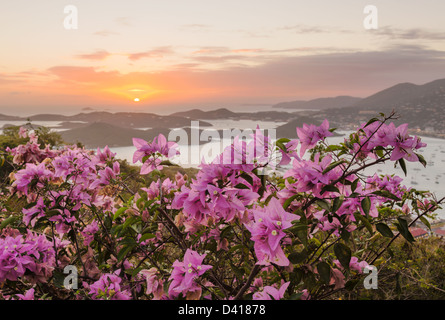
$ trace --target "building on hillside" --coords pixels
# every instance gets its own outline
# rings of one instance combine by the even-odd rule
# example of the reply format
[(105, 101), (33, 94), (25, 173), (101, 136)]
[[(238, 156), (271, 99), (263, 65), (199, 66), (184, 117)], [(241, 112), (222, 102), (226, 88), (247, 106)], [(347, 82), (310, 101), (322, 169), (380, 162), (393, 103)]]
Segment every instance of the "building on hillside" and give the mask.
[(415, 240), (416, 239), (425, 238), (429, 236), (429, 233), (425, 230), (421, 228), (413, 227), (409, 229), (411, 233)]
[(440, 228), (436, 228), (438, 229), (433, 229), (432, 232), (434, 235), (441, 237), (445, 237), (445, 230)]

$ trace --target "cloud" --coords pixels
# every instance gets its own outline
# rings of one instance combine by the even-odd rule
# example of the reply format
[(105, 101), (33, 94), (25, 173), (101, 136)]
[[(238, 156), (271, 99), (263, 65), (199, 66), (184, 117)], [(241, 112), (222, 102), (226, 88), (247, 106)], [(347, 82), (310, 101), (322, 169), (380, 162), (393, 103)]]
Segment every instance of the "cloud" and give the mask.
[(94, 32), (93, 35), (104, 37), (106, 37), (114, 35), (119, 35), (119, 33), (113, 31), (107, 30), (99, 30), (101, 31)]
[(202, 47), (201, 47), (197, 50), (193, 51), (192, 54), (224, 54), (230, 52), (230, 48), (225, 46), (204, 46)]
[[(23, 104), (46, 104), (55, 106), (62, 102), (80, 106), (124, 105), (132, 101), (128, 95), (134, 95), (137, 90), (142, 90), (150, 97), (143, 101), (154, 104), (208, 103), (212, 105), (219, 103), (248, 103), (254, 101), (265, 103), (273, 103), (289, 100), (307, 99), (330, 96), (347, 95), (364, 97), (401, 82), (410, 82), (420, 84), (444, 77), (445, 71), (445, 52), (413, 45), (409, 46), (393, 46), (380, 51), (364, 52), (342, 52), (295, 56), (268, 56), (258, 65), (242, 66), (249, 55), (226, 55), (211, 57), (204, 55), (192, 56), (194, 62), (174, 65), (167, 70), (156, 72), (143, 71), (126, 73), (118, 71), (105, 71), (99, 68), (62, 65), (53, 67), (43, 71), (47, 75), (37, 85), (29, 79), (11, 75), (0, 74), (0, 82), (4, 79), (10, 80), (27, 79), (31, 85), (24, 82), (19, 83), (22, 88), (32, 88), (30, 95), (23, 95)], [(4, 101), (8, 101), (8, 92), (17, 91), (17, 85), (12, 84), (2, 89)], [(209, 61), (219, 64), (226, 67), (211, 70), (202, 68)], [(39, 100), (34, 98), (38, 92)], [(21, 100), (13, 100), (18, 104)]]
[(211, 28), (211, 26), (206, 24), (186, 24), (181, 26), (182, 29), (185, 29), (197, 31), (207, 30)]
[(332, 30), (317, 26), (312, 26), (297, 24), (299, 25), (287, 26), (286, 26), (278, 28), (278, 30), (282, 30), (291, 31), (298, 33), (324, 33), (329, 32)]
[(104, 50), (99, 50), (93, 53), (87, 54), (76, 55), (76, 58), (86, 60), (99, 61), (104, 60), (111, 55), (110, 53)]
[(231, 61), (240, 60), (244, 60), (248, 58), (247, 56), (243, 55), (220, 55), (222, 56), (198, 55), (200, 56), (192, 57), (193, 60), (204, 63), (214, 63), (223, 64)]
[(393, 39), (416, 40), (445, 40), (445, 32), (430, 31), (425, 29), (417, 28), (405, 29), (395, 28), (391, 26), (384, 26), (379, 28), (376, 30), (372, 30), (372, 34), (373, 33), (380, 36), (384, 36)]
[(247, 53), (259, 53), (265, 50), (263, 49), (232, 49), (231, 52), (234, 53), (242, 53), (240, 54)]
[(125, 26), (127, 27), (132, 26), (131, 21), (130, 23), (130, 18), (128, 17), (117, 17), (115, 20), (116, 24), (118, 24), (120, 26)]
[(100, 85), (101, 82), (106, 82), (111, 79), (115, 79), (121, 77), (121, 74), (117, 71), (98, 71), (97, 68), (91, 67), (67, 66), (56, 66), (48, 69), (47, 71), (60, 79), (57, 80), (66, 83), (70, 84), (74, 83), (86, 85)]
[(313, 34), (334, 33), (349, 34), (354, 32), (352, 30), (342, 29), (337, 28), (339, 27), (331, 26), (319, 26), (300, 24), (295, 24), (297, 25), (285, 26), (277, 28), (278, 31), (290, 31), (294, 33), (301, 34)]
[(161, 47), (150, 50), (141, 52), (133, 53), (128, 53), (127, 56), (131, 61), (136, 61), (140, 59), (147, 58), (162, 58), (163, 56), (172, 54), (174, 52), (171, 47)]

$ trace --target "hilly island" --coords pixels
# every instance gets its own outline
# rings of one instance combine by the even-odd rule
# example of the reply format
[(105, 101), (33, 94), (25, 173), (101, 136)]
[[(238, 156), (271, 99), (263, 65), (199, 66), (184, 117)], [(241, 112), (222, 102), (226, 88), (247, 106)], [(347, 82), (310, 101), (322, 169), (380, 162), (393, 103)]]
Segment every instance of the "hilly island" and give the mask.
[(213, 127), (212, 121), (221, 120), (241, 121), (243, 120), (276, 122), (277, 138), (283, 137), (292, 138), (296, 137), (295, 128), (305, 123), (320, 124), (324, 119), (328, 119), (332, 127), (342, 128), (344, 130), (352, 130), (365, 120), (383, 113), (388, 114), (395, 111), (399, 118), (395, 120), (395, 124), (408, 123), (412, 134), (416, 135), (445, 138), (445, 79), (440, 79), (421, 85), (409, 83), (400, 83), (364, 98), (344, 96), (322, 98), (305, 101), (299, 100), (279, 103), (274, 105), (267, 111), (249, 112), (240, 112), (223, 108), (217, 108), (213, 110), (205, 110), (195, 109), (173, 113), (169, 115), (159, 115), (152, 113), (145, 113), (119, 112), (115, 113), (99, 111), (85, 112), (74, 115), (44, 114), (38, 114), (25, 117), (10, 115), (0, 114), (0, 121), (5, 122), (3, 128), (13, 125), (8, 123), (26, 122), (37, 123), (43, 121), (53, 121), (58, 123), (51, 129), (59, 129), (62, 137), (66, 142), (72, 143), (81, 142), (87, 147), (94, 148), (106, 145), (115, 147), (132, 145), (132, 137), (138, 137), (150, 140), (160, 133), (166, 135), (171, 129), (178, 128), (190, 129), (191, 121), (199, 121), (199, 126), (203, 129)]

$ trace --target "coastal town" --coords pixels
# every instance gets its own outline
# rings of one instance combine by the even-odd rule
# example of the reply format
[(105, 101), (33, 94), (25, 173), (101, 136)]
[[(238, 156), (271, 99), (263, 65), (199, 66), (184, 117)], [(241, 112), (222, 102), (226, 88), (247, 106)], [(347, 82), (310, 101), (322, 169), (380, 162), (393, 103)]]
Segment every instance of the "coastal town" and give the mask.
[(431, 229), (429, 228), (424, 224), (420, 222), (416, 222), (413, 227), (409, 228), (410, 231), (414, 239), (419, 239), (433, 237), (437, 237), (442, 238), (445, 242), (445, 219), (436, 219), (438, 220), (434, 220), (430, 223)]

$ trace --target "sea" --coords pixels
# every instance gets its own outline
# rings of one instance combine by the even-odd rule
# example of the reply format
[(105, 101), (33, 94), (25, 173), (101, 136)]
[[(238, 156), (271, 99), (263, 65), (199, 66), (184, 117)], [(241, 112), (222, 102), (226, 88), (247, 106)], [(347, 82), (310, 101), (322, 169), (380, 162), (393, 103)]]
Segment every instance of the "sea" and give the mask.
[[(395, 167), (393, 162), (389, 162), (377, 165), (366, 169), (364, 173), (368, 175), (379, 174), (394, 174), (402, 178), (405, 186), (414, 188), (418, 190), (429, 191), (435, 195), (439, 199), (445, 195), (445, 140), (443, 139), (428, 137), (421, 137), (422, 141), (428, 145), (419, 151), (423, 156), (427, 162), (426, 168), (419, 162), (410, 162), (406, 161), (407, 175), (405, 176), (404, 172), (399, 166)], [(176, 158), (176, 163), (180, 164), (185, 167), (194, 167), (198, 168), (200, 161), (192, 162), (192, 155), (199, 155), (199, 159), (203, 158), (206, 162), (210, 162), (223, 150), (226, 145), (230, 144), (231, 139), (221, 139), (205, 143), (190, 145), (179, 146), (180, 152), (186, 156), (181, 158), (181, 156)], [(218, 129), (237, 128), (242, 130), (248, 128), (254, 130), (257, 124), (262, 129), (273, 129), (282, 123), (271, 122), (243, 121), (238, 122), (236, 121), (217, 120), (219, 121), (205, 120), (215, 125), (214, 129)], [(136, 150), (134, 146), (121, 147), (111, 148), (112, 151), (117, 153), (117, 157), (124, 159), (131, 163), (134, 151)], [(344, 141), (350, 132), (344, 131), (335, 131), (340, 136), (330, 137), (326, 140), (328, 144), (337, 144)], [(445, 219), (445, 210), (441, 210), (439, 217)]]
[[(445, 196), (445, 140), (431, 137), (421, 137), (422, 141), (428, 145), (419, 151), (423, 156), (427, 162), (425, 169), (420, 162), (410, 162), (406, 161), (407, 173), (406, 177), (401, 167), (394, 167), (394, 164), (389, 162), (366, 169), (365, 174), (372, 175), (375, 173), (382, 174), (384, 173), (395, 174), (402, 178), (405, 186), (414, 188), (418, 190), (427, 190), (436, 195), (438, 199)], [(206, 143), (202, 142), (193, 145), (185, 144), (180, 144), (180, 148), (181, 155), (173, 159), (173, 161), (185, 167), (194, 167), (198, 168), (201, 161), (210, 162), (232, 141), (221, 137), (215, 137), (211, 141)], [(273, 129), (285, 123), (281, 122), (241, 120), (205, 120), (213, 125), (210, 129), (203, 127), (211, 136), (217, 134), (216, 130), (227, 129), (238, 129), (245, 133), (248, 128), (253, 132), (258, 125), (261, 129)], [(133, 153), (136, 150), (134, 146), (112, 147), (111, 151), (116, 153), (118, 158), (125, 160), (132, 164)], [(59, 127), (60, 121), (34, 121), (33, 125), (43, 125), (51, 128), (55, 131), (67, 130)], [(336, 131), (339, 136), (331, 137), (327, 138), (327, 143), (332, 144), (337, 144), (343, 141), (350, 132), (344, 131)], [(6, 124), (17, 125), (22, 125), (23, 121), (0, 121), (0, 129)], [(445, 219), (445, 210), (442, 209), (439, 214), (439, 218)]]

